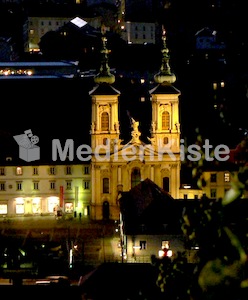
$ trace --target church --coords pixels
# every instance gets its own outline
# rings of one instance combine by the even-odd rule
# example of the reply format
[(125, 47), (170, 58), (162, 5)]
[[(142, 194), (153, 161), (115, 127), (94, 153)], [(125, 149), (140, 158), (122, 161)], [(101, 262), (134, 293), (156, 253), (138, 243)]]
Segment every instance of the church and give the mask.
[(171, 71), (169, 63), (169, 57), (165, 33), (163, 32), (162, 62), (160, 70), (154, 77), (155, 84), (154, 88), (149, 91), (151, 98), (152, 113), (151, 118), (149, 143), (143, 142), (140, 137), (141, 133), (139, 129), (139, 121), (131, 117), (131, 126), (130, 139), (128, 143), (123, 144), (120, 135), (118, 107), (120, 91), (114, 88), (115, 77), (110, 71), (108, 63), (108, 50), (106, 44), (107, 41), (105, 36), (101, 37), (103, 46), (101, 53), (102, 55), (100, 72), (94, 77), (95, 87), (89, 92), (92, 100), (91, 137), (91, 144), (92, 152), (91, 169), (92, 191), (91, 214), (92, 219), (100, 219), (104, 218), (119, 219), (118, 195), (123, 191), (128, 191), (136, 185), (147, 178), (151, 180), (170, 194), (175, 199), (179, 199), (180, 177), (180, 170), (181, 166), (180, 155), (180, 134), (179, 103), (180, 91), (173, 86), (177, 78)]

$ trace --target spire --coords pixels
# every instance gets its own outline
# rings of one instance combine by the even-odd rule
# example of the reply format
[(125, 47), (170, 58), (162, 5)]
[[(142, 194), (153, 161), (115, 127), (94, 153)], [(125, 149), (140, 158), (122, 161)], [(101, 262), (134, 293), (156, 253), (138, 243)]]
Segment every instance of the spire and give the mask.
[(96, 75), (94, 79), (95, 83), (106, 83), (110, 84), (114, 83), (115, 79), (115, 77), (114, 75), (110, 73), (110, 69), (108, 63), (108, 57), (109, 51), (107, 48), (107, 39), (105, 33), (106, 33), (106, 29), (104, 25), (103, 24), (101, 28), (102, 40), (101, 59), (101, 64), (99, 73)]
[(166, 32), (163, 26), (162, 31), (162, 40), (163, 44), (161, 52), (162, 52), (162, 62), (159, 73), (155, 74), (154, 78), (155, 82), (159, 83), (163, 83), (165, 82), (169, 83), (173, 83), (176, 81), (176, 77), (172, 72), (171, 74), (171, 69), (169, 63), (170, 56), (169, 55), (169, 49), (167, 48), (166, 41)]

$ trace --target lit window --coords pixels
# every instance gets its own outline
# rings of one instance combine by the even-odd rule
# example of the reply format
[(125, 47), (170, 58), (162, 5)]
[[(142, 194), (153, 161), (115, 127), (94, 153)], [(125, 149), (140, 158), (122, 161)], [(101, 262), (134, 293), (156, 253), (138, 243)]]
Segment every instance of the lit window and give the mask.
[(169, 112), (165, 111), (162, 113), (162, 130), (168, 130), (170, 127), (170, 117)]
[(24, 212), (24, 199), (22, 198), (16, 198), (16, 214), (23, 214)]
[(215, 81), (213, 84), (213, 89), (216, 90), (217, 90), (217, 83)]
[(107, 112), (103, 112), (101, 116), (101, 130), (104, 131), (108, 131), (109, 129), (109, 116)]
[(16, 170), (16, 175), (22, 175), (23, 173), (22, 167), (17, 167)]
[(30, 35), (34, 35), (34, 30), (32, 28), (30, 31)]
[(224, 172), (224, 181), (226, 182), (230, 182), (230, 173), (226, 172), (225, 174)]
[(7, 214), (7, 204), (0, 204), (0, 214)]
[(169, 241), (162, 241), (162, 245), (161, 248), (164, 249), (169, 249)]

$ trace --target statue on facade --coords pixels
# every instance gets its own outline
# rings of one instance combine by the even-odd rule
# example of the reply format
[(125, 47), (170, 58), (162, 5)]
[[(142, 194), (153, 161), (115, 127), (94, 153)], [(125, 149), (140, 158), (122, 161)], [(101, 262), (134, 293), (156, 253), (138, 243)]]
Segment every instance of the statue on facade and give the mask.
[(133, 129), (131, 133), (132, 138), (132, 142), (140, 142), (140, 139), (139, 138), (141, 134), (138, 129), (139, 123), (140, 122), (136, 121), (132, 118), (131, 119), (132, 123), (132, 127)]

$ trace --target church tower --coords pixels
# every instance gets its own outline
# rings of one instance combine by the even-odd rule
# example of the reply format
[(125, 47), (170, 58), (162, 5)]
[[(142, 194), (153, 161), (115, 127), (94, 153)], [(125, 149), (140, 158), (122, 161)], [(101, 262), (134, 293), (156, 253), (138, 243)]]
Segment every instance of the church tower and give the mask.
[(162, 63), (159, 72), (154, 76), (154, 80), (157, 84), (150, 92), (152, 104), (151, 136), (151, 143), (158, 152), (159, 155), (163, 153), (162, 163), (160, 169), (162, 176), (162, 182), (157, 184), (170, 193), (173, 198), (179, 198), (180, 178), (180, 170), (181, 166), (180, 153), (180, 133), (179, 110), (179, 101), (180, 91), (173, 86), (173, 84), (176, 80), (176, 76), (171, 71), (169, 63), (170, 56), (169, 55), (169, 51), (166, 44), (166, 33), (163, 29), (162, 36)]
[(128, 191), (145, 179), (149, 179), (169, 193), (174, 199), (179, 198), (180, 176), (180, 169), (181, 165), (180, 154), (179, 94), (181, 93), (172, 85), (176, 79), (175, 75), (170, 71), (168, 50), (166, 44), (165, 31), (162, 36), (163, 43), (162, 52), (162, 64), (159, 73), (154, 76), (155, 87), (150, 91), (152, 112), (151, 117), (151, 136), (147, 137), (150, 142), (146, 143), (141, 139), (142, 135), (139, 126), (139, 121), (130, 117), (131, 128), (129, 142), (123, 145), (120, 139), (118, 108), (120, 92), (112, 86), (115, 81), (115, 77), (110, 71), (108, 64), (108, 57), (107, 40), (104, 34), (102, 36), (101, 65), (100, 70), (94, 79), (96, 85), (90, 92), (92, 107), (91, 140), (92, 153), (91, 166), (92, 185), (91, 218), (95, 220), (110, 219), (114, 220), (119, 219), (119, 204), (118, 200), (121, 193)]
[(91, 143), (92, 157), (91, 164), (92, 168), (91, 172), (92, 176), (92, 191), (91, 214), (91, 219), (115, 219), (119, 217), (118, 212), (112, 213), (113, 207), (116, 207), (116, 188), (117, 184), (113, 185), (115, 181), (115, 173), (109, 161), (109, 156), (113, 148), (113, 145), (118, 148), (120, 131), (119, 128), (118, 104), (120, 92), (111, 85), (115, 82), (115, 76), (111, 74), (108, 62), (108, 57), (109, 51), (107, 48), (107, 40), (104, 29), (103, 27), (102, 35), (101, 63), (99, 73), (94, 77), (95, 86), (90, 92), (92, 106), (91, 121)]

